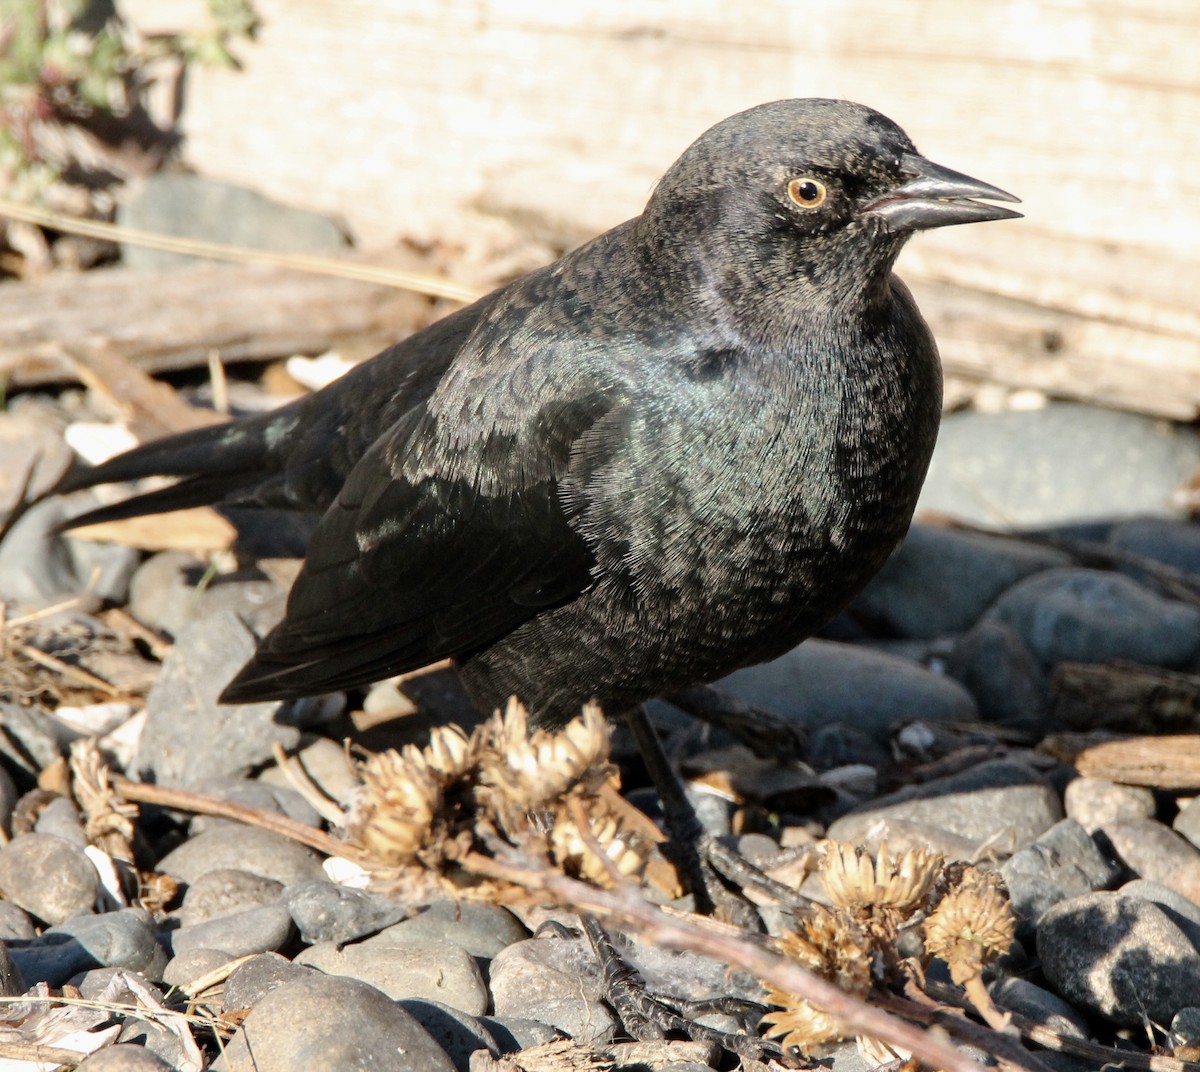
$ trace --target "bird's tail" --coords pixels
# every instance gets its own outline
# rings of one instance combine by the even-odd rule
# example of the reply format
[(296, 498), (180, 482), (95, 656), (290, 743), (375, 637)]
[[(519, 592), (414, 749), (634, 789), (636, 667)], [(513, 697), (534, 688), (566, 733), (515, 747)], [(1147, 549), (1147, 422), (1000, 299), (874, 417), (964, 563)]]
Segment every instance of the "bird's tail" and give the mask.
[(261, 486), (270, 468), (271, 454), (269, 444), (288, 418), (278, 413), (229, 423), (202, 427), (175, 434), (138, 446), (96, 466), (79, 465), (70, 470), (49, 493), (57, 495), (108, 483), (130, 481), (152, 476), (176, 476), (183, 478), (173, 485), (140, 494), (123, 501), (93, 509), (62, 524), (65, 529), (216, 503), (236, 503), (243, 493)]

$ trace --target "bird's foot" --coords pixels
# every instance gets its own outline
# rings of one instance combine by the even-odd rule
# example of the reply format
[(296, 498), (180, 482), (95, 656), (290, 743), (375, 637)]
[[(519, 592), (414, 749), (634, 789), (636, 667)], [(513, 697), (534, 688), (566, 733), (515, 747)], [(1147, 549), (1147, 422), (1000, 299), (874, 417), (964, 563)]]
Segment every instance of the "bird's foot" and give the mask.
[[(612, 1006), (626, 1032), (637, 1041), (652, 1041), (679, 1034), (694, 1041), (714, 1044), (741, 1058), (759, 1061), (784, 1059), (784, 1052), (779, 1045), (759, 1036), (755, 1026), (766, 1008), (755, 1002), (730, 996), (696, 1000), (652, 993), (641, 974), (621, 957), (608, 935), (593, 917), (583, 917), (584, 929), (600, 964), (606, 1001)], [(738, 1024), (738, 1031), (726, 1031), (700, 1023), (697, 1018), (714, 1013), (732, 1016)]]

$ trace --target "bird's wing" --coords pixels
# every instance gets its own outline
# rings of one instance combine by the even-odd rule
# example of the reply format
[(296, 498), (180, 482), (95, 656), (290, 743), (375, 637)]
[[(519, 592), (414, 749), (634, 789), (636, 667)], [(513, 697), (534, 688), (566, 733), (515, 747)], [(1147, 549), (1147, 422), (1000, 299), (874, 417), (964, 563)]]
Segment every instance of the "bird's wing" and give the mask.
[[(363, 684), (449, 657), (465, 657), (482, 650), (540, 612), (570, 601), (593, 582), (594, 553), (573, 523), (586, 505), (582, 497), (563, 494), (572, 467), (594, 468), (616, 437), (596, 434), (596, 426), (614, 427), (620, 420), (607, 399), (597, 406), (562, 406), (551, 420), (540, 414), (535, 430), (499, 449), (477, 441), (462, 447), (437, 440), (436, 421), (425, 405), (412, 411), (363, 455), (317, 528), (302, 570), (292, 588), (285, 617), (227, 689), (222, 699), (233, 702), (307, 695)], [(513, 476), (513, 457), (520, 458), (520, 476)]]

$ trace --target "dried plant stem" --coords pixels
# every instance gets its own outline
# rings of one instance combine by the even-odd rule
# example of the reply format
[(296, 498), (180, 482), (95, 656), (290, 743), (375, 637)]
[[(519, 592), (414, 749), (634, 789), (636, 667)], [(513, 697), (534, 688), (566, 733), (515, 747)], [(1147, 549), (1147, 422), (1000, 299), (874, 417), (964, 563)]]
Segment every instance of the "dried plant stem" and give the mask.
[(185, 790), (134, 782), (119, 776), (112, 779), (112, 787), (115, 793), (126, 800), (145, 803), (228, 819), (267, 829), (328, 855), (343, 857), (359, 863), (369, 863), (369, 858), (350, 845), (324, 832), (280, 814)]
[[(907, 1049), (926, 1063), (945, 1072), (978, 1072), (982, 1067), (954, 1048), (939, 1030), (923, 1030), (846, 993), (757, 942), (748, 934), (738, 934), (698, 916), (676, 917), (644, 900), (634, 888), (626, 886), (614, 891), (601, 890), (558, 873), (530, 868), (528, 861), (509, 863), (472, 853), (461, 862), (476, 873), (546, 893), (562, 903), (622, 925), (657, 946), (695, 951), (748, 971), (756, 977), (817, 1006), (844, 1024), (848, 1034), (860, 1034), (880, 1039), (899, 1049)], [(1018, 1067), (1041, 1072), (1043, 1068), (1028, 1055), (1030, 1061)]]

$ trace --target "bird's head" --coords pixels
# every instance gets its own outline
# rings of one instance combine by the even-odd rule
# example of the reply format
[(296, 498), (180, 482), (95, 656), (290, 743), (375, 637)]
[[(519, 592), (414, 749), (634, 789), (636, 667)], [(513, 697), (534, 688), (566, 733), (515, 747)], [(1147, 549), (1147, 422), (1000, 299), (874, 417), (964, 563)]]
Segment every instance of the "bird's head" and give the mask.
[(897, 124), (872, 109), (842, 100), (800, 99), (771, 102), (734, 115), (706, 131), (661, 179), (642, 219), (643, 234), (651, 235), (668, 262), (673, 252), (695, 259), (692, 270), (679, 263), (672, 269), (692, 274), (691, 282), (733, 293), (753, 289), (799, 288), (810, 301), (822, 293), (838, 303), (871, 287), (883, 287), (903, 242), (915, 231), (948, 225), (1019, 217), (1012, 209), (988, 202), (1017, 202), (1011, 194), (925, 159)]

